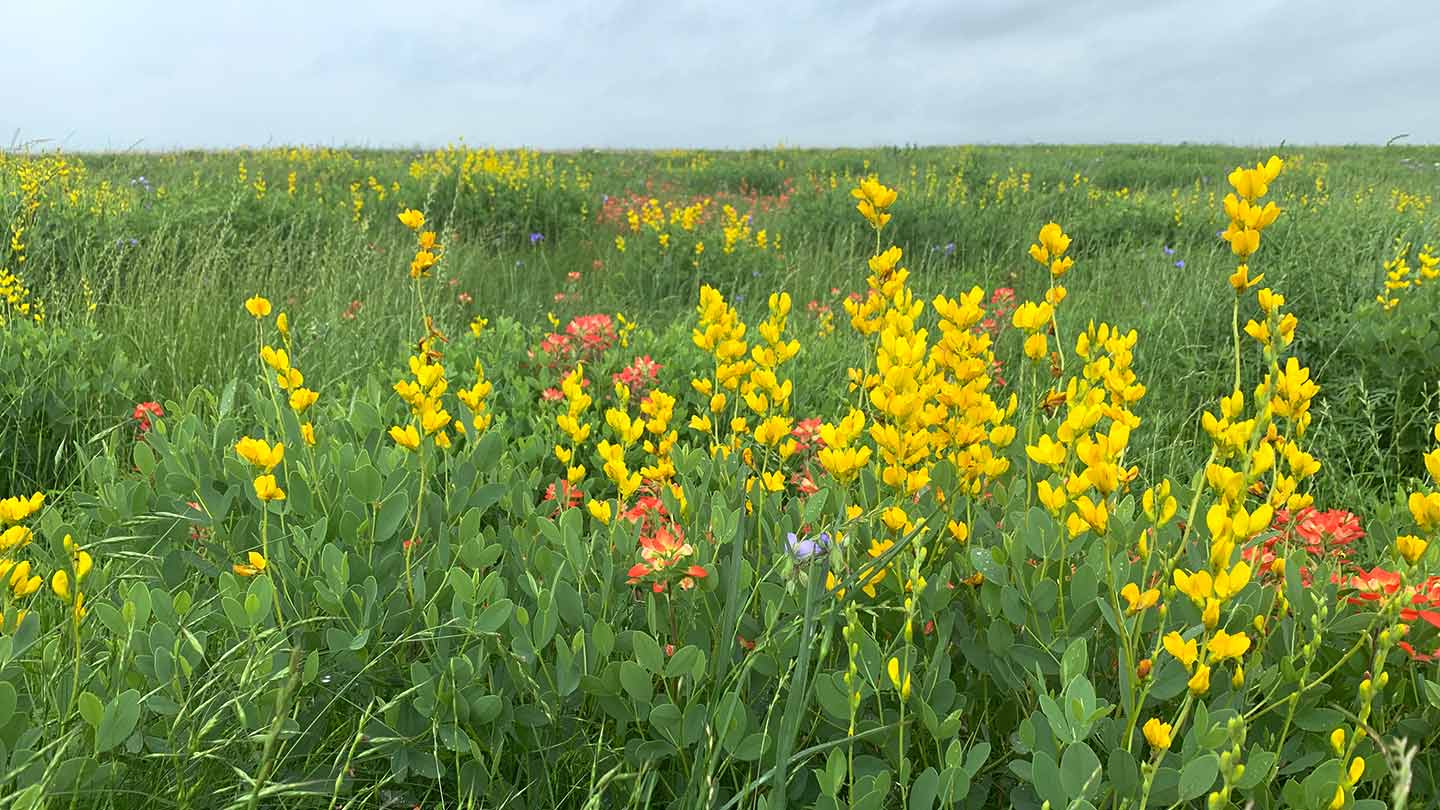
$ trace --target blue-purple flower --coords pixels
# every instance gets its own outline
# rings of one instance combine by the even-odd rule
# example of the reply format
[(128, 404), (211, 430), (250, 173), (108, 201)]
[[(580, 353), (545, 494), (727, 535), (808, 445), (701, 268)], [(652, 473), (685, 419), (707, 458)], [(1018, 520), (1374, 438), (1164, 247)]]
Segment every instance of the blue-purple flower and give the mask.
[(1174, 261), (1174, 265), (1176, 268), (1183, 269), (1185, 268), (1185, 263), (1183, 259)]
[(1167, 246), (1163, 247), (1163, 253), (1167, 256), (1174, 255), (1175, 251), (1172, 247)]
[(532, 246), (537, 245), (544, 240), (544, 235), (539, 232), (533, 232), (529, 235), (529, 239)]
[(824, 532), (814, 537), (799, 538), (793, 531), (787, 534), (787, 544), (789, 552), (797, 562), (803, 563), (820, 556), (829, 550), (832, 543), (831, 536), (828, 532)]

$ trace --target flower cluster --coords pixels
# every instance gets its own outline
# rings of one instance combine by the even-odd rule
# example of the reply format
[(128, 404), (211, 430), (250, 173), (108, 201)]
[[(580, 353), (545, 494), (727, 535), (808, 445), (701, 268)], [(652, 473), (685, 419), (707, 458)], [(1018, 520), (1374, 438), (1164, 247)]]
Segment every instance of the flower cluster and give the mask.
[(713, 372), (711, 377), (691, 379), (692, 388), (708, 400), (705, 413), (692, 416), (688, 427), (708, 436), (711, 455), (728, 453), (738, 448), (738, 438), (730, 442), (724, 438), (731, 432), (743, 432), (747, 426), (745, 418), (737, 415), (729, 421), (724, 420), (722, 414), (736, 412), (730, 397), (754, 368), (754, 362), (747, 358), (748, 343), (744, 340), (747, 327), (735, 309), (727, 303), (719, 291), (705, 284), (701, 289), (697, 311), (699, 321), (692, 333), (692, 342), (712, 358)]
[(1239, 264), (1229, 280), (1237, 294), (1249, 289), (1262, 281), (1263, 274), (1250, 278), (1248, 260), (1259, 249), (1261, 231), (1273, 224), (1282, 211), (1273, 201), (1260, 205), (1259, 200), (1267, 194), (1269, 184), (1275, 180), (1283, 169), (1284, 162), (1276, 156), (1272, 156), (1269, 160), (1252, 168), (1238, 167), (1228, 175), (1228, 180), (1235, 192), (1226, 195), (1223, 201), (1224, 210), (1229, 219), (1229, 225), (1221, 234), (1239, 260)]
[(1426, 244), (1417, 255), (1414, 268), (1410, 263), (1411, 244), (1403, 243), (1398, 248), (1395, 256), (1382, 264), (1386, 273), (1382, 291), (1376, 299), (1384, 311), (1390, 312), (1400, 305), (1402, 296), (1440, 277), (1440, 256), (1432, 245)]
[(409, 358), (410, 378), (397, 381), (392, 388), (409, 407), (412, 418), (404, 426), (392, 426), (388, 432), (397, 445), (416, 452), (424, 438), (431, 438), (436, 446), (443, 449), (451, 446), (451, 439), (446, 429), (452, 422), (452, 416), (445, 408), (441, 396), (448, 388), (445, 368), (431, 348), (432, 337), (421, 341), (420, 351)]
[(440, 260), (443, 251), (437, 240), (437, 235), (434, 231), (422, 230), (426, 220), (422, 212), (407, 208), (398, 215), (399, 221), (416, 234), (417, 248), (409, 266), (410, 275), (413, 280), (430, 277), (433, 268)]
[(21, 523), (41, 509), (45, 500), (44, 493), (36, 492), (29, 496), (16, 496), (0, 499), (0, 597), (3, 597), (4, 610), (0, 610), (0, 633), (15, 627), (24, 619), (26, 611), (22, 609), (10, 610), (13, 600), (25, 599), (38, 591), (42, 583), (41, 576), (32, 573), (31, 561), (17, 558), (18, 552), (30, 543), (33, 537), (33, 531)]
[[(319, 400), (319, 393), (306, 387), (304, 375), (293, 362), (292, 355), (294, 348), (288, 314), (281, 312), (275, 317), (275, 324), (283, 345), (278, 348), (264, 343), (257, 333), (257, 339), (260, 343), (259, 356), (264, 368), (268, 367), (274, 374), (274, 383), (284, 394), (289, 407), (300, 421), (301, 434), (307, 445), (314, 446), (315, 434), (313, 424), (304, 416)], [(261, 296), (255, 296), (245, 302), (246, 310), (257, 320), (257, 331), (260, 321), (268, 317), (272, 309), (270, 302)]]

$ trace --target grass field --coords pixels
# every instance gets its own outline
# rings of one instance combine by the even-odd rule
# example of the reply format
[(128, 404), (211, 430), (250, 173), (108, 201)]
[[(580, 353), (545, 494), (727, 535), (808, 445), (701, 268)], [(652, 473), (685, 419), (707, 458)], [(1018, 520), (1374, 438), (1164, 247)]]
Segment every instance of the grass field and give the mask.
[(1440, 543), (1440, 250), (1440, 147), (1238, 148), (1033, 146), (728, 152), (380, 152), (315, 149), (108, 155), (0, 153), (0, 498), (0, 795), (0, 807), (499, 807), (503, 806), (830, 807), (1394, 807), (1440, 802)]

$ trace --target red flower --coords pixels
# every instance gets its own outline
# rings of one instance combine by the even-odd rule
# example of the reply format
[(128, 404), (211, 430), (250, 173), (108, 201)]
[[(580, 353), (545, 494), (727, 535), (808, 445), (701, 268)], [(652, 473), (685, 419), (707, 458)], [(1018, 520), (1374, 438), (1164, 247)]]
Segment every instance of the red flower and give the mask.
[(147, 432), (151, 427), (150, 416), (158, 418), (165, 416), (162, 406), (158, 403), (153, 401), (148, 401), (137, 404), (132, 413), (132, 417), (139, 422), (138, 426), (141, 433)]
[(821, 419), (816, 417), (800, 420), (791, 432), (791, 436), (797, 440), (797, 449), (803, 451), (812, 446), (823, 447), (824, 443), (820, 438)]
[[(557, 506), (556, 514), (564, 508), (576, 508), (583, 502), (585, 494), (567, 481), (563, 479), (558, 482), (565, 497), (565, 503), (561, 506)], [(543, 498), (544, 502), (556, 501), (556, 483), (551, 483), (547, 488)]]

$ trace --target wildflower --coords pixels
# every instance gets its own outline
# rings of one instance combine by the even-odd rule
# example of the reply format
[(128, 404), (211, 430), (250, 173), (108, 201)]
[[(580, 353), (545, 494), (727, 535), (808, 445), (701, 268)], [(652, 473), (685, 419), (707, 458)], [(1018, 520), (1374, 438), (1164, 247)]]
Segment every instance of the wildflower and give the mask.
[(250, 577), (258, 575), (264, 572), (268, 566), (268, 561), (258, 552), (252, 551), (247, 554), (247, 563), (236, 564), (231, 567), (235, 574), (244, 577)]
[(1158, 602), (1160, 594), (1159, 590), (1155, 588), (1148, 589), (1142, 593), (1136, 583), (1127, 583), (1121, 590), (1121, 595), (1127, 603), (1127, 614), (1133, 615), (1154, 606)]
[(608, 501), (602, 502), (591, 499), (587, 504), (587, 509), (592, 516), (602, 524), (607, 525), (610, 523), (612, 516), (612, 508)]
[(1249, 648), (1251, 643), (1247, 635), (1243, 632), (1231, 635), (1221, 628), (1207, 644), (1212, 660), (1219, 661), (1229, 658), (1237, 658), (1244, 654)]
[(41, 492), (36, 492), (29, 496), (14, 496), (0, 500), (0, 522), (12, 524), (20, 522), (39, 510), (44, 503), (45, 495)]
[(393, 425), (389, 430), (389, 436), (401, 447), (413, 452), (418, 449), (420, 442), (420, 435), (414, 424), (408, 424), (403, 428)]
[(530, 245), (535, 246), (544, 240), (544, 234), (537, 232), (532, 232), (529, 236)]
[(307, 446), (313, 447), (316, 443), (316, 439), (313, 425), (309, 422), (305, 422), (300, 425), (300, 432), (303, 440)]
[(8, 580), (11, 591), (15, 598), (22, 598), (32, 595), (41, 588), (42, 580), (40, 576), (31, 574), (31, 564), (27, 559), (14, 564), (6, 560), (0, 560), (0, 576), (4, 576), (8, 567), (9, 576)]
[(287, 337), (289, 336), (289, 322), (287, 314), (283, 311), (277, 315), (276, 322), (276, 326), (281, 335)]
[(831, 536), (828, 532), (823, 532), (814, 538), (807, 537), (803, 538), (797, 537), (796, 533), (791, 532), (787, 534), (787, 546), (790, 553), (798, 562), (806, 562), (825, 553), (830, 547), (832, 543)]
[(907, 670), (901, 677), (901, 669), (899, 659), (891, 656), (887, 664), (887, 673), (892, 684), (900, 694), (902, 702), (908, 701), (911, 691), (911, 676)]
[(425, 217), (422, 212), (407, 208), (398, 215), (399, 221), (414, 232), (424, 225), (425, 221)]
[(1424, 554), (1428, 546), (1427, 541), (1415, 535), (1402, 535), (1395, 540), (1396, 550), (1405, 561), (1412, 565)]
[(132, 418), (137, 420), (139, 431), (143, 433), (148, 431), (151, 427), (150, 417), (164, 417), (164, 409), (158, 402), (148, 401), (137, 404), (132, 412)]
[(1191, 670), (1198, 656), (1198, 643), (1196, 639), (1183, 640), (1179, 632), (1171, 631), (1164, 636), (1163, 643), (1165, 650), (1171, 655), (1181, 662), (1187, 671)]
[(1151, 717), (1143, 726), (1143, 732), (1146, 739), (1153, 748), (1162, 751), (1168, 750), (1172, 744), (1172, 736), (1173, 728), (1171, 724), (1161, 722), (1158, 718)]
[(256, 496), (262, 501), (266, 502), (285, 499), (286, 494), (277, 484), (275, 476), (270, 474), (255, 477), (253, 485)]
[(882, 228), (891, 220), (891, 215), (883, 212), (897, 199), (897, 191), (887, 187), (874, 178), (867, 178), (860, 181), (859, 186), (851, 191), (852, 196), (858, 200), (856, 207), (862, 216), (877, 230)]
[(302, 414), (318, 400), (318, 393), (310, 389), (298, 387), (290, 391), (289, 400), (289, 406), (298, 414)]
[(1208, 693), (1210, 686), (1210, 666), (1202, 664), (1197, 669), (1192, 677), (1188, 680), (1187, 685), (1192, 694), (1198, 696), (1202, 696)]
[(269, 316), (272, 310), (272, 306), (270, 301), (262, 296), (256, 295), (246, 300), (244, 305), (246, 310), (255, 318), (258, 320)]
[(277, 443), (272, 447), (267, 441), (246, 436), (241, 438), (235, 445), (235, 450), (240, 457), (252, 465), (268, 472), (283, 461), (284, 453), (284, 443)]
[[(6, 555), (26, 545), (31, 541), (33, 534), (29, 528), (22, 526), (16, 525), (8, 528), (0, 533), (0, 555)], [(3, 561), (3, 556), (0, 556), (0, 561)]]

